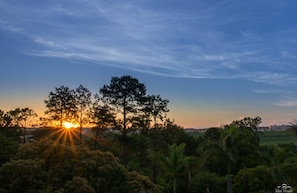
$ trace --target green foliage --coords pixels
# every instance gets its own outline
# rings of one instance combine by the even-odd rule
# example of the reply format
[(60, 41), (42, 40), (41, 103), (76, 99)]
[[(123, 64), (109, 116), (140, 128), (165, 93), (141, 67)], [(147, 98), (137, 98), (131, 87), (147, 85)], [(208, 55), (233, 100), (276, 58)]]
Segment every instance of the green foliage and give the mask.
[(37, 192), (37, 190), (42, 190), (46, 188), (46, 181), (47, 175), (46, 173), (42, 171), (43, 161), (44, 160), (36, 159), (33, 160), (31, 159), (22, 160), (24, 159), (19, 159), (17, 160), (13, 160), (4, 164), (0, 169), (0, 178), (1, 188), (7, 191), (8, 192)]
[(226, 187), (226, 181), (225, 177), (221, 177), (214, 173), (213, 173), (206, 171), (200, 171), (202, 172), (198, 172), (193, 178), (192, 187), (192, 192), (206, 192), (206, 188), (207, 190), (208, 188), (209, 192), (216, 193), (222, 193), (226, 192), (225, 185)]
[(247, 167), (253, 167), (257, 165), (259, 156), (258, 150), (259, 146), (259, 138), (254, 130), (247, 128), (238, 128), (234, 126), (229, 127), (224, 129), (212, 128), (205, 132), (204, 136), (205, 140), (203, 141), (201, 145), (198, 149), (198, 153), (202, 156), (202, 160), (206, 169), (221, 175), (225, 175), (233, 173), (238, 171), (242, 168)]
[(204, 138), (206, 138), (208, 140), (216, 142), (219, 142), (220, 140), (223, 136), (222, 137), (223, 133), (223, 130), (219, 128), (209, 128), (209, 130), (208, 128), (204, 134)]
[[(73, 192), (82, 193), (102, 192), (106, 193), (119, 192), (174, 192), (226, 192), (226, 176), (233, 176), (234, 192), (252, 192), (256, 193), (272, 192), (277, 185), (287, 182), (291, 185), (297, 186), (297, 150), (295, 137), (290, 132), (266, 133), (262, 134), (256, 130), (261, 122), (261, 117), (252, 118), (248, 117), (241, 120), (234, 121), (223, 129), (217, 128), (210, 128), (203, 134), (199, 133), (196, 137), (188, 134), (182, 128), (166, 117), (168, 100), (164, 100), (158, 95), (146, 95), (146, 86), (130, 75), (121, 77), (112, 77), (110, 84), (104, 86), (99, 91), (102, 96), (95, 94), (95, 101), (91, 103), (91, 93), (81, 85), (75, 90), (62, 86), (49, 94), (49, 98), (45, 102), (50, 120), (59, 120), (61, 125), (65, 119), (78, 119), (80, 126), (89, 121), (95, 124), (92, 140), (76, 145), (70, 140), (58, 140), (58, 133), (51, 128), (36, 130), (34, 143), (18, 145), (16, 141), (20, 135), (19, 128), (28, 125), (30, 116), (34, 114), (28, 108), (23, 110), (19, 108), (5, 113), (0, 110), (0, 165), (0, 192), (53, 192), (67, 193)], [(291, 131), (296, 132), (296, 124), (292, 124)], [(117, 129), (124, 129), (123, 135), (119, 134)], [(82, 144), (87, 144), (95, 150), (91, 150)], [(122, 113), (123, 117), (117, 118), (117, 113)], [(48, 137), (53, 140), (43, 140)], [(282, 142), (294, 142), (285, 144)], [(91, 104), (92, 108), (88, 109)]]
[(205, 142), (204, 141), (198, 149), (198, 150), (200, 157), (200, 161), (203, 165), (204, 168), (211, 172), (213, 172), (219, 175), (225, 175), (229, 173), (230, 173), (231, 167), (233, 167), (234, 163), (232, 159), (228, 153), (226, 149), (223, 148), (223, 147), (216, 143), (209, 142)]
[(75, 176), (74, 176), (72, 180), (67, 182), (66, 183), (64, 187), (64, 192), (67, 193), (96, 193), (94, 189), (88, 185), (88, 183), (86, 179), (81, 177)]
[[(14, 159), (4, 164), (0, 169), (0, 187), (9, 192), (28, 192), (47, 191), (52, 192), (56, 191), (65, 192), (70, 192), (81, 184), (83, 188), (76, 191), (80, 192), (102, 192), (106, 193), (119, 192), (134, 192), (145, 191), (158, 192), (158, 188), (147, 178), (139, 174), (135, 173), (133, 175), (126, 170), (111, 153), (103, 153), (99, 151), (91, 151), (83, 146), (74, 146), (70, 144), (62, 144), (49, 140), (41, 141), (22, 145)], [(138, 177), (133, 179), (131, 175)]]
[(253, 167), (257, 166), (260, 155), (259, 155), (258, 151), (260, 140), (256, 132), (250, 128), (239, 128), (231, 126), (227, 129), (224, 130), (224, 147), (230, 158), (233, 161), (234, 165), (234, 172), (236, 172), (245, 167)]
[[(176, 193), (178, 188), (178, 184), (180, 184), (178, 181), (180, 177), (184, 175), (186, 176), (188, 169), (187, 167), (190, 163), (190, 158), (185, 156), (184, 152), (185, 146), (185, 144), (181, 144), (179, 145), (173, 144), (169, 149), (169, 154), (168, 156), (162, 155), (160, 155), (159, 159), (159, 163), (164, 172), (162, 176), (167, 182), (169, 186), (169, 192), (171, 188), (173, 193)], [(186, 181), (187, 178), (182, 179)]]
[(12, 138), (7, 137), (0, 132), (0, 166), (6, 162), (13, 156), (14, 156), (17, 150), (18, 146), (18, 141)]
[(273, 192), (274, 188), (274, 184), (272, 180), (272, 176), (267, 167), (263, 166), (258, 166), (254, 168), (245, 168), (240, 170), (234, 177), (234, 192), (241, 193), (262, 191), (266, 191)]
[(156, 186), (152, 183), (148, 177), (141, 175), (134, 171), (130, 172), (129, 172), (127, 176), (128, 180), (129, 189), (128, 192), (133, 193), (145, 192), (148, 193), (156, 193), (161, 192), (156, 188), (151, 188)]
[[(286, 182), (294, 187), (297, 187), (297, 172), (296, 174), (297, 167), (297, 163), (296, 161), (292, 163), (287, 163), (287, 162), (281, 165), (280, 164), (280, 169), (283, 173), (285, 178), (285, 182)], [(279, 184), (283, 182), (278, 181), (278, 185)]]

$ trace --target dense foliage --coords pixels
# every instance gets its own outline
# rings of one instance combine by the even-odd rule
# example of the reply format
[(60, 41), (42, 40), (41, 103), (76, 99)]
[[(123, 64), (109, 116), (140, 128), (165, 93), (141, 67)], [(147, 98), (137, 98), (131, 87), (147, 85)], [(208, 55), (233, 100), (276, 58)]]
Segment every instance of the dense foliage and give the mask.
[(159, 192), (155, 184), (150, 181), (150, 179), (133, 171), (128, 171), (111, 153), (94, 150), (90, 151), (87, 147), (78, 145), (74, 146), (68, 143), (63, 144), (50, 140), (41, 140), (33, 143), (21, 145), (16, 155), (8, 162), (2, 165), (0, 169), (1, 192), (103, 192), (138, 192), (144, 189), (148, 192)]
[[(253, 193), (274, 192), (276, 187), (285, 183), (297, 188), (297, 146), (292, 143), (287, 143), (267, 145), (260, 145), (260, 133), (257, 128), (261, 122), (261, 117), (252, 118), (248, 117), (241, 120), (236, 120), (223, 128), (210, 128), (198, 137), (195, 137), (166, 117), (168, 99), (163, 99), (158, 95), (146, 95), (145, 85), (129, 75), (118, 78), (113, 78), (110, 85), (105, 85), (99, 92), (104, 95), (95, 94), (95, 100), (91, 101), (89, 91), (81, 86), (75, 90), (64, 87), (56, 88), (56, 92), (51, 92), (46, 103), (49, 115), (48, 119), (58, 120), (60, 127), (55, 128), (49, 127), (36, 128), (31, 134), (35, 142), (30, 142), (26, 140), (24, 124), (35, 114), (28, 108), (22, 110), (32, 113), (23, 114), (20, 108), (7, 112), (0, 111), (0, 192), (6, 193), (25, 192), (47, 192), (66, 193), (74, 192), (79, 193), (86, 192), (153, 192), (176, 193), (182, 192)], [(80, 125), (79, 129), (66, 129), (62, 127), (62, 122), (69, 118), (75, 118)], [(81, 130), (83, 124), (92, 124), (92, 128)], [(60, 91), (69, 98), (66, 100), (59, 95)], [(291, 129), (295, 132), (297, 127), (293, 125)]]

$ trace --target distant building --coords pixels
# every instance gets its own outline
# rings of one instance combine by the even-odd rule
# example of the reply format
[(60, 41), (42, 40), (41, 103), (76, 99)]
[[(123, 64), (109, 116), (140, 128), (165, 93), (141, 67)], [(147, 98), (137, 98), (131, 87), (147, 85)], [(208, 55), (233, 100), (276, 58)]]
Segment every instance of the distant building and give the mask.
[(271, 125), (273, 126), (269, 126), (269, 130), (272, 131), (283, 131), (289, 129), (290, 126), (288, 125)]

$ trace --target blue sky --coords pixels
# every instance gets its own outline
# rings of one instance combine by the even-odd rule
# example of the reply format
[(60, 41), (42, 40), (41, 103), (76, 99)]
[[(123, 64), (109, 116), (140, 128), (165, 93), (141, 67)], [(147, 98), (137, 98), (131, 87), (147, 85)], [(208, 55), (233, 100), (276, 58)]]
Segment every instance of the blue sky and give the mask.
[(24, 106), (33, 108), (41, 117), (45, 107), (43, 102), (54, 88), (63, 85), (75, 88), (81, 83), (95, 94), (104, 84), (108, 84), (112, 76), (132, 75), (146, 84), (149, 94), (158, 94), (170, 100), (170, 110), (169, 117), (182, 126), (198, 128), (219, 126), (247, 116), (262, 116), (263, 125), (280, 124), (287, 124), (297, 117), (297, 28), (297, 2), (286, 0), (279, 1), (263, 0), (251, 0), (247, 1), (229, 0), (224, 1), (212, 0), (190, 0), (186, 1), (176, 0), (113, 0), (78, 0), (74, 1), (66, 0), (39, 1), (31, 0), (24, 1), (12, 0), (0, 1), (0, 109), (5, 111)]

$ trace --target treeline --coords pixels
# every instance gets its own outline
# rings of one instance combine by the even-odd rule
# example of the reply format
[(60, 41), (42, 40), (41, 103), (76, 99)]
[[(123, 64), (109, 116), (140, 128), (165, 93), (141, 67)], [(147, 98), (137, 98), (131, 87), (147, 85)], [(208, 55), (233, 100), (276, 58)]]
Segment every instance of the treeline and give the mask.
[(87, 88), (81, 85), (78, 88), (72, 89), (66, 86), (55, 87), (55, 90), (50, 92), (47, 99), (44, 102), (46, 106), (45, 117), (41, 117), (36, 121), (37, 116), (33, 109), (27, 108), (18, 108), (5, 112), (0, 109), (0, 127), (7, 128), (17, 128), (20, 137), (26, 143), (25, 129), (29, 127), (64, 127), (64, 123), (73, 124), (78, 125), (80, 131), (79, 136), (81, 140), (81, 129), (84, 127), (93, 128), (97, 134), (101, 129), (116, 129), (125, 134), (127, 129), (149, 128), (154, 127), (159, 127), (167, 121), (171, 121), (167, 117), (169, 99), (162, 99), (160, 95), (146, 95), (146, 84), (140, 83), (138, 79), (128, 75), (120, 77), (112, 77), (110, 84), (104, 85), (100, 88), (98, 93), (92, 94)]
[(131, 76), (126, 75), (121, 77), (112, 77), (110, 84), (105, 85), (95, 94), (93, 98), (91, 92), (86, 88), (81, 85), (75, 89), (70, 89), (64, 86), (57, 88), (49, 94), (48, 98), (45, 102), (47, 109), (45, 113), (49, 116), (44, 120), (51, 121), (59, 121), (62, 128), (63, 124), (63, 121), (71, 121), (79, 123), (80, 127), (92, 124), (100, 128), (112, 128), (116, 127), (122, 129), (124, 134), (127, 128), (131, 128), (150, 127), (157, 124), (158, 119), (163, 121), (168, 111), (167, 105), (169, 100), (160, 98), (160, 95), (146, 95), (146, 86), (137, 79)]
[[(157, 192), (176, 193), (183, 192), (254, 193), (274, 192), (277, 186), (284, 183), (297, 187), (297, 146), (293, 144), (284, 144), (265, 146), (260, 146), (259, 132), (256, 130), (261, 122), (261, 117), (247, 117), (241, 120), (236, 120), (223, 128), (210, 128), (199, 138), (186, 133), (182, 128), (166, 117), (168, 99), (164, 100), (158, 95), (146, 96), (145, 85), (129, 75), (122, 77), (113, 77), (110, 84), (103, 86), (91, 103), (78, 102), (78, 96), (85, 99), (91, 96), (87, 90), (80, 86), (80, 96), (78, 91), (63, 87), (56, 88), (45, 101), (48, 115), (47, 121), (57, 121), (59, 127), (38, 129), (33, 133), (35, 141), (27, 144), (21, 144), (6, 131), (17, 126), (1, 125), (0, 146), (1, 163), (0, 172), (0, 192), (75, 192), (79, 193), (88, 192)], [(76, 129), (69, 130), (63, 129), (63, 122), (74, 120), (81, 125)], [(86, 133), (80, 131), (84, 124), (93, 124), (92, 132)], [(291, 128), (296, 129), (296, 125)]]

